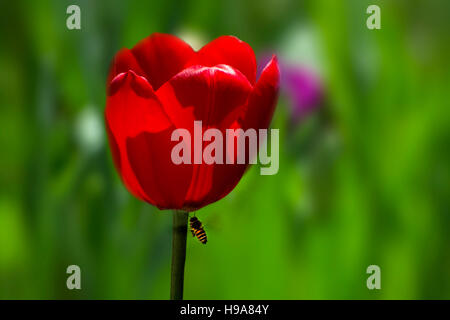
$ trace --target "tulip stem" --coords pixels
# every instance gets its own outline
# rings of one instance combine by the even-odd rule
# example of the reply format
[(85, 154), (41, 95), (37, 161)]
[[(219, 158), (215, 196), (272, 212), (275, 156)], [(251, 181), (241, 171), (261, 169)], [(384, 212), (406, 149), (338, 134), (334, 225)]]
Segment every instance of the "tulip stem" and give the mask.
[(184, 276), (186, 252), (187, 225), (188, 221), (188, 212), (180, 211), (173, 211), (173, 223), (172, 246), (172, 254), (171, 277), (171, 285), (170, 296), (171, 300), (183, 300), (183, 290)]

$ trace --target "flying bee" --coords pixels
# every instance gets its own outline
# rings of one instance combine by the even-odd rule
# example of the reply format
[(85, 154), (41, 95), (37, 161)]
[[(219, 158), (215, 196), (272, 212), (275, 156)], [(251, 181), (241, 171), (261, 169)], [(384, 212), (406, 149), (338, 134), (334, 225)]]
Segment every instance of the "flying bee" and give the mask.
[(201, 222), (197, 217), (194, 216), (190, 218), (190, 227), (192, 235), (198, 238), (198, 239), (201, 243), (206, 244), (207, 240), (206, 232), (205, 231)]

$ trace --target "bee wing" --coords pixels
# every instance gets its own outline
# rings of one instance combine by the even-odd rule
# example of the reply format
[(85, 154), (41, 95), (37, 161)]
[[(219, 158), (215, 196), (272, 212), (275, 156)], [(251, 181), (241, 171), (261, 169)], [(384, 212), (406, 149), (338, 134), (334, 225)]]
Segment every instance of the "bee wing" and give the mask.
[(205, 231), (209, 231), (216, 232), (221, 230), (222, 229), (222, 225), (219, 214), (214, 214), (214, 213), (204, 218), (204, 223), (202, 223), (203, 228), (204, 226)]

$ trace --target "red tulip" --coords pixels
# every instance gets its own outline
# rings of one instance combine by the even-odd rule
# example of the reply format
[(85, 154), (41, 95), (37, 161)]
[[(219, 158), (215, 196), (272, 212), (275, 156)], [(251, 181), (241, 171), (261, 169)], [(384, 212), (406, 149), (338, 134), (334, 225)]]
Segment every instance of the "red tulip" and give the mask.
[(201, 120), (204, 128), (215, 128), (224, 133), (226, 128), (259, 129), (268, 129), (275, 108), (278, 91), (279, 77), (278, 63), (275, 56), (268, 64), (256, 82), (256, 61), (253, 51), (249, 45), (232, 36), (223, 36), (211, 42), (196, 52), (186, 43), (174, 36), (163, 34), (153, 34), (140, 42), (132, 49), (123, 49), (115, 56), (108, 78), (108, 89), (105, 113), (107, 132), (115, 166), (128, 190), (135, 196), (162, 209), (179, 209), (192, 211), (223, 198), (238, 184), (248, 164), (174, 164), (171, 158), (172, 148), (179, 142), (171, 141), (171, 133), (178, 128), (184, 128), (193, 133), (194, 120)]

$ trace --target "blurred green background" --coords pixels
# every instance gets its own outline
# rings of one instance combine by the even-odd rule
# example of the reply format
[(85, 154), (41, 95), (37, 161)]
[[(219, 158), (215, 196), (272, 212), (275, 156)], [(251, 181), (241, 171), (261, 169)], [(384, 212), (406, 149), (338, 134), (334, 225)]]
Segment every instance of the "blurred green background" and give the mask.
[[(261, 0), (257, 1), (225, 0), (157, 1), (2, 1), (0, 5), (0, 100), (1, 106), (0, 133), (0, 298), (75, 299), (165, 299), (169, 297), (172, 213), (158, 210), (133, 198), (121, 183), (113, 167), (105, 136), (103, 117), (106, 75), (113, 56), (122, 46), (130, 48), (152, 32), (165, 32), (181, 36), (196, 47), (224, 34), (232, 34), (249, 43), (258, 55), (275, 51), (281, 58), (307, 66), (319, 73), (323, 82), (324, 100), (318, 109), (300, 122), (292, 123), (286, 96), (282, 94), (271, 127), (280, 129), (280, 169), (277, 175), (260, 177), (258, 167), (252, 168), (228, 197), (196, 213), (206, 226), (209, 240), (206, 246), (188, 237), (185, 291), (186, 299), (385, 299), (450, 298), (450, 169), (450, 77), (449, 58), (450, 2), (446, 0), (414, 1)], [(70, 291), (66, 288), (66, 268), (73, 263), (81, 267), (82, 289)], [(366, 9), (371, 3), (381, 6), (381, 30), (366, 29)], [(381, 290), (366, 289), (366, 268), (373, 263), (381, 267)], [(66, 29), (66, 7), (77, 3), (81, 9), (81, 30)]]

